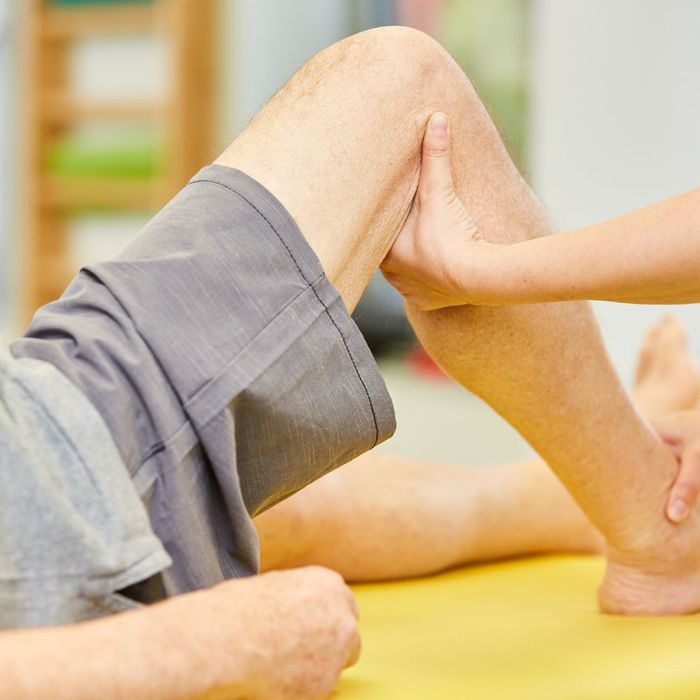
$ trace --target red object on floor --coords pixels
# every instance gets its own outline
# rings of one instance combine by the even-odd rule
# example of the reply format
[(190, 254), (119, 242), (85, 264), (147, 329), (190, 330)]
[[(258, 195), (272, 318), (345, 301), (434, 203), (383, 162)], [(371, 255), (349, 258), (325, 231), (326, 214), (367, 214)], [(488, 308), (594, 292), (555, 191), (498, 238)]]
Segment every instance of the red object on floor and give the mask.
[(410, 370), (421, 377), (427, 379), (450, 380), (449, 376), (443, 372), (443, 371), (425, 351), (420, 345), (409, 352), (406, 358), (406, 362)]

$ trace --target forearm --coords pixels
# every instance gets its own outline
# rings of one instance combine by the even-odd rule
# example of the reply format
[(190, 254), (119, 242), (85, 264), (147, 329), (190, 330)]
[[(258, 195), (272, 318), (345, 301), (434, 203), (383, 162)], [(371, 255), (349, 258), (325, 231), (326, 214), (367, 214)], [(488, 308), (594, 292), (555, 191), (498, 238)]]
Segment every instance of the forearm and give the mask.
[(574, 231), (500, 247), (496, 253), (499, 263), (493, 266), (493, 285), (501, 287), (495, 296), (496, 303), (531, 303), (583, 299), (594, 299), (645, 304), (700, 302), (700, 188), (677, 197), (603, 223)]
[[(174, 599), (147, 609), (71, 626), (21, 631), (9, 631), (0, 634), (0, 671), (2, 678), (3, 698), (10, 700), (149, 700), (166, 700), (219, 697), (214, 691), (223, 689), (221, 679), (236, 678), (234, 667), (240, 658), (222, 658), (216, 638), (218, 626), (216, 618), (209, 616), (210, 591)], [(240, 683), (226, 683), (227, 698), (233, 698), (238, 684), (245, 695), (244, 673), (240, 672)]]

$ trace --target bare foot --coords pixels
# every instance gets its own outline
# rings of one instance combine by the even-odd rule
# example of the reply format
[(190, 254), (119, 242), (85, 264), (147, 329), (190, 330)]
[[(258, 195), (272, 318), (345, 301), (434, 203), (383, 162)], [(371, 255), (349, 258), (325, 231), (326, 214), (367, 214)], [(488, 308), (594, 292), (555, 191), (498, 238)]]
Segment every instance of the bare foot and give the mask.
[(640, 550), (635, 553), (607, 551), (608, 560), (606, 574), (599, 590), (599, 600), (602, 611), (614, 614), (637, 615), (682, 615), (700, 611), (700, 518), (697, 510), (681, 525), (675, 526), (667, 523), (649, 538), (645, 551)]
[[(686, 614), (700, 610), (700, 513), (697, 508), (682, 525), (675, 525), (665, 520), (656, 532), (639, 532), (634, 551), (619, 552), (608, 548), (608, 565), (605, 578), (599, 590), (600, 608), (609, 613), (636, 615), (663, 615)], [(644, 415), (651, 417), (691, 408), (696, 405), (700, 394), (700, 378), (689, 353), (686, 334), (683, 327), (675, 317), (667, 316), (658, 324), (651, 328), (640, 351), (633, 398)], [(659, 499), (660, 507), (665, 503), (671, 486), (670, 482), (660, 490)]]
[(686, 332), (676, 317), (666, 316), (650, 329), (640, 350), (633, 394), (634, 400), (644, 415), (652, 417), (694, 407), (700, 396), (700, 378), (689, 353)]
[[(689, 353), (686, 332), (676, 317), (669, 315), (650, 328), (640, 349), (633, 393), (634, 401), (642, 414), (649, 418), (693, 407), (700, 396), (700, 377)], [(563, 530), (571, 532), (570, 549), (581, 551), (602, 551), (602, 537), (586, 519), (586, 526), (576, 528), (578, 521), (562, 518), (562, 522), (568, 526)], [(534, 482), (535, 476), (539, 475), (530, 475)]]

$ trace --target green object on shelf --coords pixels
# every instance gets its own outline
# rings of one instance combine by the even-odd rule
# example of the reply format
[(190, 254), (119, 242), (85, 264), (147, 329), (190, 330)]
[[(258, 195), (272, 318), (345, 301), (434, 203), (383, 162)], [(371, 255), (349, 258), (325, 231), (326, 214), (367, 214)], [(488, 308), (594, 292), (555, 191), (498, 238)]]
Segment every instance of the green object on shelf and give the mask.
[(74, 135), (57, 141), (49, 148), (47, 156), (47, 167), (53, 173), (61, 177), (103, 177), (133, 179), (148, 179), (158, 174), (163, 156), (162, 142), (152, 130), (120, 131), (111, 135), (107, 133)]
[(129, 4), (151, 4), (153, 0), (51, 0), (51, 4), (56, 5), (70, 6), (79, 5), (106, 5)]

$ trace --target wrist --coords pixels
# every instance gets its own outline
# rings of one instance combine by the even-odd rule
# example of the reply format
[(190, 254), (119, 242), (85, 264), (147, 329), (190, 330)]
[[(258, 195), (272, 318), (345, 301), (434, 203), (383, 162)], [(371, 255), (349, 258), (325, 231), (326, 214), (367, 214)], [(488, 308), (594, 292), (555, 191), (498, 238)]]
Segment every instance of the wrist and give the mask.
[(497, 246), (499, 259), (495, 274), (499, 276), (495, 293), (498, 304), (527, 304), (560, 301), (564, 298), (561, 292), (553, 282), (551, 266), (552, 257), (546, 253), (551, 251), (551, 241), (547, 237), (516, 242)]
[[(244, 604), (238, 605), (231, 592), (217, 587), (176, 597), (150, 608), (153, 614), (147, 623), (163, 658), (166, 673), (170, 674), (178, 688), (187, 688), (188, 697), (203, 697), (213, 689), (221, 690), (225, 688), (236, 691), (235, 697), (259, 697), (252, 691), (256, 685), (254, 674), (256, 664), (248, 642), (248, 635), (239, 622), (245, 618)], [(234, 612), (233, 607), (240, 607), (241, 611)]]
[(516, 296), (518, 289), (517, 284), (513, 281), (514, 269), (517, 258), (513, 256), (511, 250), (517, 244), (497, 244), (481, 241), (476, 244), (471, 243), (466, 254), (462, 257), (463, 263), (460, 268), (459, 279), (461, 294), (461, 303), (477, 305), (494, 306), (512, 303), (517, 303)]

